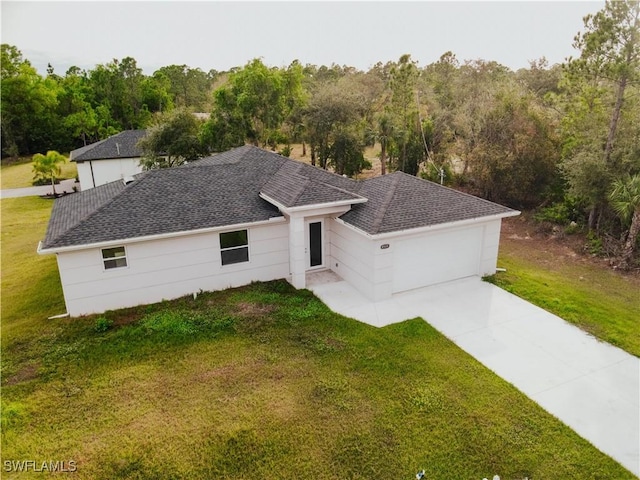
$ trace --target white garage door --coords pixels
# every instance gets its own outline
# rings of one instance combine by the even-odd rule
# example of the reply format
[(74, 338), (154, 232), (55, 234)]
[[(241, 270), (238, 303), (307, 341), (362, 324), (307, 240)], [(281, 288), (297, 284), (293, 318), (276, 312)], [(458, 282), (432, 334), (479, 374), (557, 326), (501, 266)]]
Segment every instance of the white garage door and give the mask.
[(483, 227), (469, 227), (471, 228), (445, 232), (436, 232), (404, 240), (396, 241), (394, 245), (393, 293), (435, 284), (466, 277), (478, 274), (483, 231)]

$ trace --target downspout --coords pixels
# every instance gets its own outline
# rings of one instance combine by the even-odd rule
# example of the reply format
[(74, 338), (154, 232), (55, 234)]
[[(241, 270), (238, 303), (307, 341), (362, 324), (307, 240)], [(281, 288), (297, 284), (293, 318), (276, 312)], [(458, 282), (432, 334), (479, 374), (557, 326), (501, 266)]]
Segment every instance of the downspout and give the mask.
[(96, 185), (95, 184), (94, 172), (93, 171), (92, 161), (89, 161), (91, 174), (93, 187), (94, 189)]
[(93, 162), (92, 164), (90, 159), (89, 161), (89, 167), (91, 170), (91, 183), (93, 183), (93, 188), (96, 188), (96, 180), (93, 175)]

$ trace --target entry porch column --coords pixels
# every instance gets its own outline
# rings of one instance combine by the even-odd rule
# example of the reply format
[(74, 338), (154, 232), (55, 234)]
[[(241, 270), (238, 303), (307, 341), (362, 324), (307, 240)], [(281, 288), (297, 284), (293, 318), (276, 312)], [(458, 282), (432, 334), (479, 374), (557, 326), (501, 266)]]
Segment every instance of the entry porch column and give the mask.
[(291, 279), (290, 281), (293, 286), (298, 289), (306, 288), (306, 266), (305, 223), (304, 216), (294, 216), (292, 215), (289, 220), (289, 258)]

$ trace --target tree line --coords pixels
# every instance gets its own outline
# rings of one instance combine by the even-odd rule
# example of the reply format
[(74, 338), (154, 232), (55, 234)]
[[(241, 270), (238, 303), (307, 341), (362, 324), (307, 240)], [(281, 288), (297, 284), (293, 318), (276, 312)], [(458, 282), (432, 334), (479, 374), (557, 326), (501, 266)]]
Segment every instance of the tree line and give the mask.
[[(2, 45), (2, 156), (32, 153), (53, 149), (64, 151), (104, 138), (123, 129), (149, 128), (148, 151), (172, 150), (168, 157), (150, 156), (148, 166), (170, 166), (198, 156), (250, 143), (289, 154), (291, 143), (301, 144), (311, 163), (351, 177), (370, 166), (363, 153), (367, 146), (379, 145), (382, 173), (397, 170), (462, 187), (485, 198), (519, 208), (537, 208), (546, 218), (583, 224), (598, 238), (616, 238), (624, 247), (622, 266), (628, 266), (640, 232), (640, 66), (639, 5), (637, 1), (608, 1), (602, 10), (584, 18), (584, 29), (575, 36), (574, 46), (580, 54), (561, 65), (549, 65), (544, 57), (515, 72), (492, 60), (458, 60), (453, 52), (445, 52), (438, 61), (422, 67), (407, 54), (392, 62), (378, 63), (365, 72), (348, 66), (302, 65), (298, 60), (285, 67), (268, 67), (259, 58), (225, 73), (172, 65), (145, 76), (130, 56), (87, 71), (72, 67), (61, 77), (51, 67), (42, 78), (15, 46)], [(210, 112), (210, 119), (200, 123), (187, 112)]]

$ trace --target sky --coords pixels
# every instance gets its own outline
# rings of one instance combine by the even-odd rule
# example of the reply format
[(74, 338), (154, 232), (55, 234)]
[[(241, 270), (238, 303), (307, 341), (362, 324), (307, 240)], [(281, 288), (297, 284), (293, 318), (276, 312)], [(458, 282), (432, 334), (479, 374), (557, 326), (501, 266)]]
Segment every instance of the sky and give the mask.
[(1, 1), (1, 41), (17, 47), (43, 75), (49, 62), (61, 76), (72, 65), (86, 69), (131, 55), (147, 75), (164, 65), (183, 64), (206, 71), (213, 69), (220, 71), (244, 65), (254, 58), (261, 58), (266, 65), (282, 67), (297, 59), (303, 64), (328, 65), (334, 63), (366, 70), (378, 62), (396, 61), (407, 52), (422, 67), (434, 62), (446, 51), (452, 51), (460, 61), (480, 59), (496, 61), (514, 70), (529, 67), (529, 61), (545, 56), (551, 66), (579, 53), (572, 48), (573, 37), (584, 27), (582, 18), (603, 8), (604, 1), (541, 2), (537, 1), (464, 2), (460, 1), (437, 2), (433, 1), (279, 2), (158, 1), (110, 2), (75, 1), (71, 2)]

